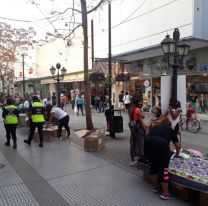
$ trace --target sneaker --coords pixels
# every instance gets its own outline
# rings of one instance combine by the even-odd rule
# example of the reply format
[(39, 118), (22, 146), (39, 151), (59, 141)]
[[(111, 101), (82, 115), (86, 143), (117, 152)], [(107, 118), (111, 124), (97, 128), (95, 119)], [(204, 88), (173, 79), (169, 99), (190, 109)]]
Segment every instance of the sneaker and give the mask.
[(132, 161), (130, 164), (131, 167), (134, 167), (137, 163), (138, 162)]
[(6, 142), (5, 141), (5, 146), (10, 146), (10, 143)]
[(42, 148), (43, 146), (44, 145), (40, 143), (39, 146), (40, 147)]
[(16, 149), (17, 148), (17, 144), (15, 143), (14, 142), (13, 149)]
[(175, 198), (168, 192), (162, 192), (161, 196), (160, 194), (161, 199), (166, 200)]
[(159, 186), (154, 186), (153, 189), (154, 194), (155, 193), (159, 193), (161, 191)]
[(32, 143), (27, 140), (24, 140), (24, 143), (28, 144), (30, 147), (31, 144)]

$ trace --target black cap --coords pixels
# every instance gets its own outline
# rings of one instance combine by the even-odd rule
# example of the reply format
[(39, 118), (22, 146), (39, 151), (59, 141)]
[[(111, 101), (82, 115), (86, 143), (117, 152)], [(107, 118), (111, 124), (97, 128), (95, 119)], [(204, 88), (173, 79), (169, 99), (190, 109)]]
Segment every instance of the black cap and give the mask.
[(13, 99), (12, 98), (8, 98), (7, 100), (7, 104), (9, 104), (9, 105), (13, 104)]
[(134, 98), (133, 103), (134, 105), (138, 105), (140, 102), (140, 98)]
[(39, 100), (38, 96), (33, 96), (32, 99), (34, 102), (36, 101), (40, 101)]

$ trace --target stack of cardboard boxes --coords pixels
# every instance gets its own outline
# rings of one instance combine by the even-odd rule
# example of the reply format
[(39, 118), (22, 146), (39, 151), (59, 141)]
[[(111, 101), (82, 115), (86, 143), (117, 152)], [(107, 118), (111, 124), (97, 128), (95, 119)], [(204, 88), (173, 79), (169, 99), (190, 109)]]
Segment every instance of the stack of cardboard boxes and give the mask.
[[(58, 127), (56, 126), (51, 126), (47, 128), (45, 128), (43, 129), (43, 133), (44, 141), (52, 141), (59, 136), (57, 135)], [(36, 128), (33, 139), (35, 142), (39, 142), (39, 136), (38, 131)], [(62, 128), (62, 140), (66, 139), (66, 132), (65, 128)]]

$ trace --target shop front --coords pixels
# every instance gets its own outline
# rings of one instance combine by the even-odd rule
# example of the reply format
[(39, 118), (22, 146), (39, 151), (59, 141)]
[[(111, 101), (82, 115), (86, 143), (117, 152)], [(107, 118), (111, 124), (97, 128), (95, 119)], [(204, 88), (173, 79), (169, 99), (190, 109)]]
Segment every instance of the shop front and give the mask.
[[(130, 91), (131, 94), (134, 94), (142, 98), (144, 103), (150, 108), (158, 104), (164, 100), (165, 97), (169, 102), (170, 94), (167, 99), (167, 96), (160, 93), (165, 90), (160, 86), (170, 88), (169, 94), (171, 93), (171, 89), (172, 67), (168, 65), (167, 58), (163, 55), (162, 50), (160, 45), (155, 45), (155, 46), (123, 54), (118, 55), (114, 57), (123, 61), (125, 65), (125, 69), (131, 77), (130, 81), (125, 84), (129, 86), (125, 88)], [(186, 108), (187, 103), (193, 95), (195, 97), (194, 106), (199, 113), (207, 113), (207, 107), (208, 95), (207, 91), (208, 77), (208, 59), (207, 55), (208, 49), (208, 41), (202, 40), (195, 38), (191, 38), (187, 40), (191, 48), (188, 54), (183, 60), (183, 66), (177, 69), (178, 73), (178, 80), (181, 81), (182, 78), (179, 78), (183, 76), (185, 79), (177, 84), (185, 88), (186, 86), (186, 93), (179, 88), (178, 89), (178, 98), (183, 98), (179, 101), (183, 101), (183, 108)], [(169, 77), (168, 85), (164, 84), (161, 85), (161, 77), (165, 77), (165, 76)]]
[(208, 76), (202, 75), (189, 75), (186, 77), (187, 83), (187, 103), (191, 105), (197, 112), (198, 113), (204, 114), (208, 114)]

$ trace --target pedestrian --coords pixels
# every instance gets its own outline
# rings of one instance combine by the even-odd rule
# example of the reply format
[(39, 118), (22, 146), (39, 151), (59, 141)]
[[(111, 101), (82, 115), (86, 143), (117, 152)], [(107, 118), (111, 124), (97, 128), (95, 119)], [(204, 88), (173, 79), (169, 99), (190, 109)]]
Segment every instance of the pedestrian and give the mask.
[(3, 107), (3, 111), (2, 116), (4, 120), (3, 119), (5, 129), (6, 131), (6, 135), (7, 141), (5, 143), (6, 146), (10, 146), (10, 139), (12, 135), (13, 143), (13, 148), (16, 149), (17, 147), (17, 142), (16, 131), (18, 120), (19, 115), (19, 111), (16, 106), (13, 105), (13, 99), (9, 99), (11, 98), (7, 99), (7, 105)]
[(98, 111), (99, 107), (99, 102), (100, 98), (99, 98), (98, 94), (97, 94), (94, 99), (95, 105), (95, 110)]
[(171, 101), (168, 108), (167, 116), (169, 119), (171, 123), (171, 127), (174, 131), (177, 135), (179, 131), (179, 128), (180, 116), (182, 112), (181, 105), (179, 101)]
[(124, 113), (124, 103), (123, 99), (124, 95), (124, 91), (121, 91), (121, 92), (118, 97), (119, 98), (118, 107), (120, 111), (121, 109)]
[(72, 110), (74, 110), (75, 103), (76, 95), (74, 90), (71, 90), (71, 102)]
[(52, 105), (56, 105), (56, 96), (55, 92), (53, 92), (52, 97)]
[(44, 118), (44, 114), (45, 110), (43, 104), (41, 103), (40, 102), (37, 96), (33, 96), (32, 99), (33, 102), (32, 103), (29, 108), (28, 112), (28, 116), (30, 120), (30, 131), (29, 136), (27, 140), (25, 138), (24, 142), (29, 145), (31, 145), (31, 142), (33, 138), (36, 127), (38, 128), (38, 131), (40, 140), (39, 147), (43, 147), (43, 125), (45, 120)]
[(24, 101), (23, 99), (20, 99), (18, 106), (18, 110), (20, 111), (20, 114), (25, 114)]
[(105, 99), (106, 101), (105, 95), (101, 92), (100, 91), (99, 100), (99, 113), (104, 112), (105, 106)]
[(79, 115), (79, 111), (80, 109), (82, 114), (84, 117), (83, 108), (84, 101), (83, 98), (81, 96), (81, 95), (80, 93), (76, 99), (77, 111), (78, 109), (77, 114), (78, 117)]
[(123, 97), (123, 101), (125, 106), (125, 110), (127, 114), (128, 113), (130, 108), (131, 98), (131, 97), (128, 93), (127, 91)]
[(143, 120), (145, 117), (140, 108), (139, 109), (140, 104), (140, 100), (138, 99), (134, 99), (133, 105), (131, 107), (129, 114), (129, 120), (130, 118), (129, 127), (131, 132), (130, 139), (130, 149), (131, 161), (130, 166), (134, 166), (136, 162), (135, 163), (134, 159), (137, 155), (142, 162), (144, 158), (144, 140), (147, 134), (146, 128)]
[(69, 139), (70, 135), (69, 120), (70, 119), (68, 113), (67, 113), (58, 107), (54, 106), (50, 104), (49, 103), (46, 107), (46, 110), (50, 115), (49, 114), (48, 127), (51, 122), (52, 122), (54, 116), (58, 122), (58, 138), (61, 138), (62, 134), (62, 129), (64, 126), (67, 132), (67, 136)]
[(29, 108), (29, 104), (28, 97), (25, 97), (24, 103), (24, 107), (25, 113), (27, 113)]
[(173, 146), (174, 144), (176, 150), (176, 154), (174, 155), (178, 156), (180, 151), (180, 146), (178, 138), (176, 134), (171, 127), (171, 125), (169, 120), (166, 116), (161, 123), (160, 125), (154, 126), (150, 128), (149, 134), (146, 139), (145, 137), (144, 147), (144, 151), (145, 157), (149, 160), (150, 166), (150, 174), (153, 185), (153, 192), (159, 193), (162, 188), (162, 192), (160, 196), (162, 199), (167, 200), (171, 197), (170, 193), (168, 189), (169, 176), (168, 172), (168, 168), (171, 155), (170, 147), (170, 143), (172, 140)]
[(95, 98), (97, 94), (96, 90), (94, 87), (91, 92), (91, 103), (92, 107), (96, 108), (95, 107)]

